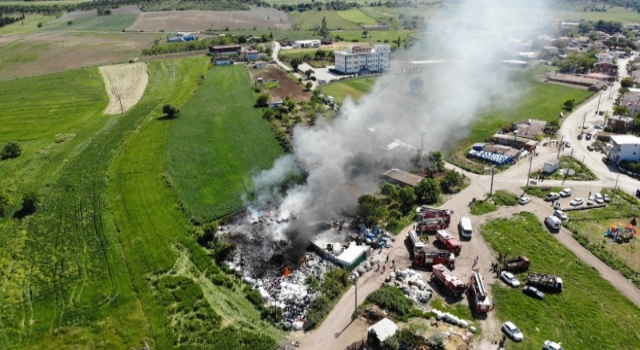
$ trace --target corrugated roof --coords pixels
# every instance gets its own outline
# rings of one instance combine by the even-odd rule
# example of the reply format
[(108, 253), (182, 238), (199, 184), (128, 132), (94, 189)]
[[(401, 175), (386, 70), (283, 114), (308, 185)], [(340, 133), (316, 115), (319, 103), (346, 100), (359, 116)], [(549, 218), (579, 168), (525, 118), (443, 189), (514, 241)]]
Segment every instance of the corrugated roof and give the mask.
[(423, 177), (398, 169), (391, 169), (383, 174), (384, 176), (411, 186), (417, 186)]

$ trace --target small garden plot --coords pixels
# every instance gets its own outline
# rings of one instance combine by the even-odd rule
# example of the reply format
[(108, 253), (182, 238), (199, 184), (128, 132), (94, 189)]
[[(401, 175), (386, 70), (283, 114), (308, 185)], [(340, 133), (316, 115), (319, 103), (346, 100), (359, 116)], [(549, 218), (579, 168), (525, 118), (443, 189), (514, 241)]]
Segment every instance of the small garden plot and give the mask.
[(527, 194), (541, 198), (545, 198), (546, 195), (552, 192), (557, 193), (558, 193), (563, 190), (563, 187), (559, 187), (539, 186), (531, 186), (527, 187), (522, 187), (522, 188)]
[(256, 83), (256, 87), (259, 89), (267, 90), (270, 95), (272, 100), (283, 100), (288, 97), (293, 100), (298, 101), (305, 101), (309, 100), (310, 94), (304, 91), (304, 87), (301, 85), (284, 71), (275, 67), (271, 67), (261, 70), (249, 70), (255, 83), (259, 78), (263, 78), (263, 84)]
[(573, 180), (590, 181), (598, 179), (593, 172), (580, 161), (570, 156), (562, 156), (561, 155), (559, 169), (550, 174), (545, 174), (540, 170), (531, 174), (531, 178), (536, 179), (544, 176), (544, 178), (559, 180)]

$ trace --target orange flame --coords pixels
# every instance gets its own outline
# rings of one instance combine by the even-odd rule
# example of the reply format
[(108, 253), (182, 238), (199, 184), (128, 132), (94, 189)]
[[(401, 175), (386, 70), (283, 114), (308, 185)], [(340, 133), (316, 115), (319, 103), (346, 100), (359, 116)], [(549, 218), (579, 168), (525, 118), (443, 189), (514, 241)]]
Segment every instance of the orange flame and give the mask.
[(291, 273), (291, 270), (287, 267), (285, 265), (284, 271), (283, 269), (283, 274), (285, 277), (289, 277)]

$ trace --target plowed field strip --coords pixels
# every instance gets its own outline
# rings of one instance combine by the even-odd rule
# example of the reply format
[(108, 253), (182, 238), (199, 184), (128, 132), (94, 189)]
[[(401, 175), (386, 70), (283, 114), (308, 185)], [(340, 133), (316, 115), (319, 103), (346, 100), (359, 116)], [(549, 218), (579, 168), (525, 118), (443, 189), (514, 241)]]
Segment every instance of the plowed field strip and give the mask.
[(139, 63), (104, 66), (99, 68), (101, 74), (102, 74), (109, 99), (109, 104), (105, 110), (105, 114), (117, 114), (125, 112), (136, 104), (142, 96), (148, 82), (148, 76), (145, 63)]

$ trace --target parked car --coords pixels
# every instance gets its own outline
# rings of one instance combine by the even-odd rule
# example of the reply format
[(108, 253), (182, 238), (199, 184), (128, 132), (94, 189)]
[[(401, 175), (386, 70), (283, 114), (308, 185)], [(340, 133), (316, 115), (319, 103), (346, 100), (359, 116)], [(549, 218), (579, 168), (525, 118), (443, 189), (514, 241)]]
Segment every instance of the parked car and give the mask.
[(579, 134), (577, 137), (578, 140), (582, 140), (583, 137), (582, 134)]
[(582, 127), (582, 129), (586, 129), (585, 130), (590, 128), (590, 125), (588, 124), (584, 124)]
[(591, 139), (593, 135), (591, 133), (587, 133), (585, 136), (585, 140), (591, 140)]
[(523, 289), (523, 293), (527, 295), (541, 300), (544, 299), (545, 295), (544, 293), (539, 290), (535, 287), (528, 285), (526, 285)]
[(560, 194), (558, 193), (551, 192), (546, 195), (544, 199), (545, 201), (549, 201), (556, 200), (560, 198)]
[(543, 350), (564, 350), (564, 348), (559, 344), (555, 342), (548, 340), (546, 340), (543, 345)]
[(520, 282), (512, 273), (505, 271), (500, 272), (500, 277), (505, 283), (514, 288), (516, 288), (520, 286)]
[(559, 192), (559, 195), (562, 197), (569, 197), (572, 193), (572, 189), (570, 188), (566, 188)]
[(595, 148), (591, 145), (589, 145), (585, 148), (587, 148), (587, 150), (592, 151), (594, 151)]
[(511, 322), (510, 321), (503, 323), (502, 328), (503, 332), (515, 341), (519, 342), (523, 340), (523, 336), (522, 332)]
[(558, 217), (554, 216), (548, 216), (550, 217), (546, 217), (544, 223), (552, 230), (559, 230), (562, 226), (562, 222)]
[(528, 204), (531, 200), (530, 198), (526, 196), (523, 196), (519, 198), (518, 202), (520, 205), (524, 205)]
[(606, 194), (604, 194), (603, 197), (604, 202), (611, 202), (611, 198)]
[(594, 196), (592, 195), (590, 196), (589, 196), (587, 201), (586, 204), (589, 205), (589, 206), (594, 204)]
[(566, 141), (564, 145), (565, 148), (571, 148), (571, 143), (567, 141)]
[(602, 124), (597, 124), (593, 127), (596, 129), (603, 129), (604, 127), (604, 125)]
[(555, 210), (554, 212), (554, 216), (558, 217), (559, 219), (563, 221), (567, 221), (568, 219), (567, 215), (561, 210)]
[(578, 206), (583, 204), (584, 202), (585, 201), (581, 198), (574, 198), (570, 203), (571, 206)]
[(595, 202), (599, 204), (603, 204), (604, 203), (604, 199), (602, 195), (603, 194), (597, 193), (596, 193), (594, 197), (595, 198)]

